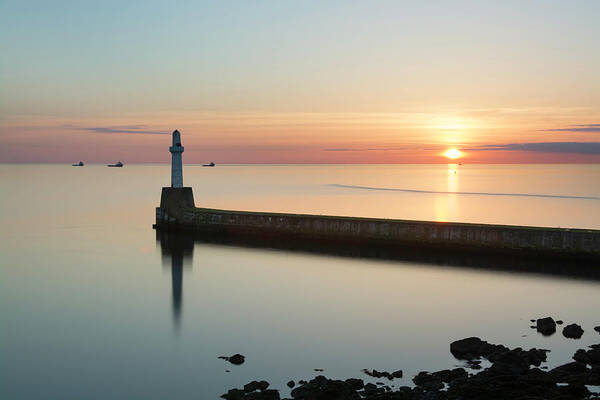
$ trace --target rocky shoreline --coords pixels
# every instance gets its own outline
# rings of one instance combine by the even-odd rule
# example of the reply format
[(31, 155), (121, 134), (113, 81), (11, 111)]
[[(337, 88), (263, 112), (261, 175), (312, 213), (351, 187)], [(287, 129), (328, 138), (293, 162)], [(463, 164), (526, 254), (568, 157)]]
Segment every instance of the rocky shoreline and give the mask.
[[(353, 378), (342, 380), (329, 379), (320, 375), (309, 381), (288, 382), (288, 387), (292, 388), (290, 395), (293, 400), (436, 400), (514, 399), (531, 400), (538, 399), (563, 400), (600, 399), (600, 394), (590, 392), (587, 386), (600, 386), (600, 343), (576, 351), (570, 362), (546, 371), (540, 364), (546, 361), (549, 350), (532, 348), (528, 350), (517, 348), (511, 349), (501, 344), (491, 344), (475, 336), (451, 342), (450, 351), (455, 358), (465, 361), (473, 369), (477, 369), (481, 360), (487, 360), (492, 365), (476, 373), (470, 373), (462, 367), (432, 372), (422, 371), (412, 378), (415, 387), (403, 386), (393, 389), (382, 382), (364, 384), (363, 379)], [(231, 389), (220, 397), (229, 400), (280, 400), (279, 390), (270, 389), (267, 381), (254, 381), (239, 389)], [(556, 322), (550, 317), (536, 320), (536, 329), (546, 335), (556, 332)], [(372, 370), (363, 370), (369, 377), (392, 379), (402, 377), (402, 370), (391, 372)], [(572, 324), (565, 327), (562, 334), (567, 338), (579, 338), (584, 331), (578, 324)], [(596, 331), (600, 333), (600, 327), (594, 327)]]

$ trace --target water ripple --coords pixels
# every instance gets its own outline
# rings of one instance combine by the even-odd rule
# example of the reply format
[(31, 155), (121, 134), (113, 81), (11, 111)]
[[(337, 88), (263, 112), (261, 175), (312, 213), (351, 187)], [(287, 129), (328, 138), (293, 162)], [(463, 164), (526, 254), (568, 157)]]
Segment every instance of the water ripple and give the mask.
[(600, 197), (590, 196), (577, 196), (563, 195), (541, 194), (517, 193), (502, 193), (480, 192), (467, 192), (435, 191), (426, 190), (406, 189), (364, 186), (354, 185), (334, 184), (330, 184), (331, 186), (343, 188), (358, 189), (367, 190), (400, 192), (430, 194), (450, 194), (469, 195), (492, 196), (528, 197), (541, 198), (575, 199), (588, 200), (600, 200)]

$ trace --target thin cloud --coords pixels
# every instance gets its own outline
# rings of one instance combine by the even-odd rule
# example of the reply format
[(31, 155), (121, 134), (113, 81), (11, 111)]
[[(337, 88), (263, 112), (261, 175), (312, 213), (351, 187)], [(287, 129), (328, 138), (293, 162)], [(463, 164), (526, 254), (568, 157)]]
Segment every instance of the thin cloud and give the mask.
[(329, 148), (323, 149), (323, 151), (332, 152), (359, 152), (380, 151), (395, 151), (406, 150), (406, 148), (402, 147), (390, 147), (388, 148)]
[(78, 127), (73, 129), (83, 130), (98, 133), (117, 134), (169, 134), (169, 132), (165, 131), (147, 130), (145, 125), (128, 125), (126, 126), (98, 127)]
[(567, 128), (562, 128), (544, 129), (541, 131), (556, 132), (600, 132), (600, 124), (578, 124)]
[(505, 151), (509, 150), (516, 151), (542, 152), (547, 153), (568, 153), (575, 154), (600, 155), (600, 142), (533, 142), (531, 143), (517, 143), (493, 145), (483, 145), (465, 149), (468, 151), (488, 151), (501, 150)]

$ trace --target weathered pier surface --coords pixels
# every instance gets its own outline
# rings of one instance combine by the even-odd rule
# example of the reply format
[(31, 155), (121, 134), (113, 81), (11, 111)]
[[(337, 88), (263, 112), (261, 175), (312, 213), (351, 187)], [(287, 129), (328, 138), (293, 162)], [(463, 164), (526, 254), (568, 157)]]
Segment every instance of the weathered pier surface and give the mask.
[(188, 231), (212, 235), (225, 235), (231, 237), (246, 237), (283, 240), (292, 238), (320, 242), (330, 242), (379, 246), (396, 246), (404, 248), (441, 249), (452, 251), (495, 253), (510, 253), (531, 256), (544, 256), (578, 259), (600, 259), (600, 230), (590, 230), (496, 225), (347, 217), (219, 210), (194, 207), (192, 188), (174, 188), (163, 188), (160, 207), (156, 209), (156, 228), (163, 230)]

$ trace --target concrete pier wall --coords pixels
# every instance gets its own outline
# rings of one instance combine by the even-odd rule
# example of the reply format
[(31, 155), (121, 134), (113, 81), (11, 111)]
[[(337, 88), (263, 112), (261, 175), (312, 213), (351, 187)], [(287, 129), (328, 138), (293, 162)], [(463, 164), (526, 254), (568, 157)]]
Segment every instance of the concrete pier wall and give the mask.
[(234, 211), (197, 208), (193, 206), (193, 196), (190, 188), (174, 189), (164, 187), (160, 206), (156, 211), (156, 225), (157, 229), (183, 230), (213, 234), (249, 236), (271, 238), (299, 238), (311, 240), (355, 243), (391, 246), (444, 248), (452, 250), (538, 254), (586, 258), (600, 258), (600, 230), (590, 230), (474, 224), (327, 216)]

